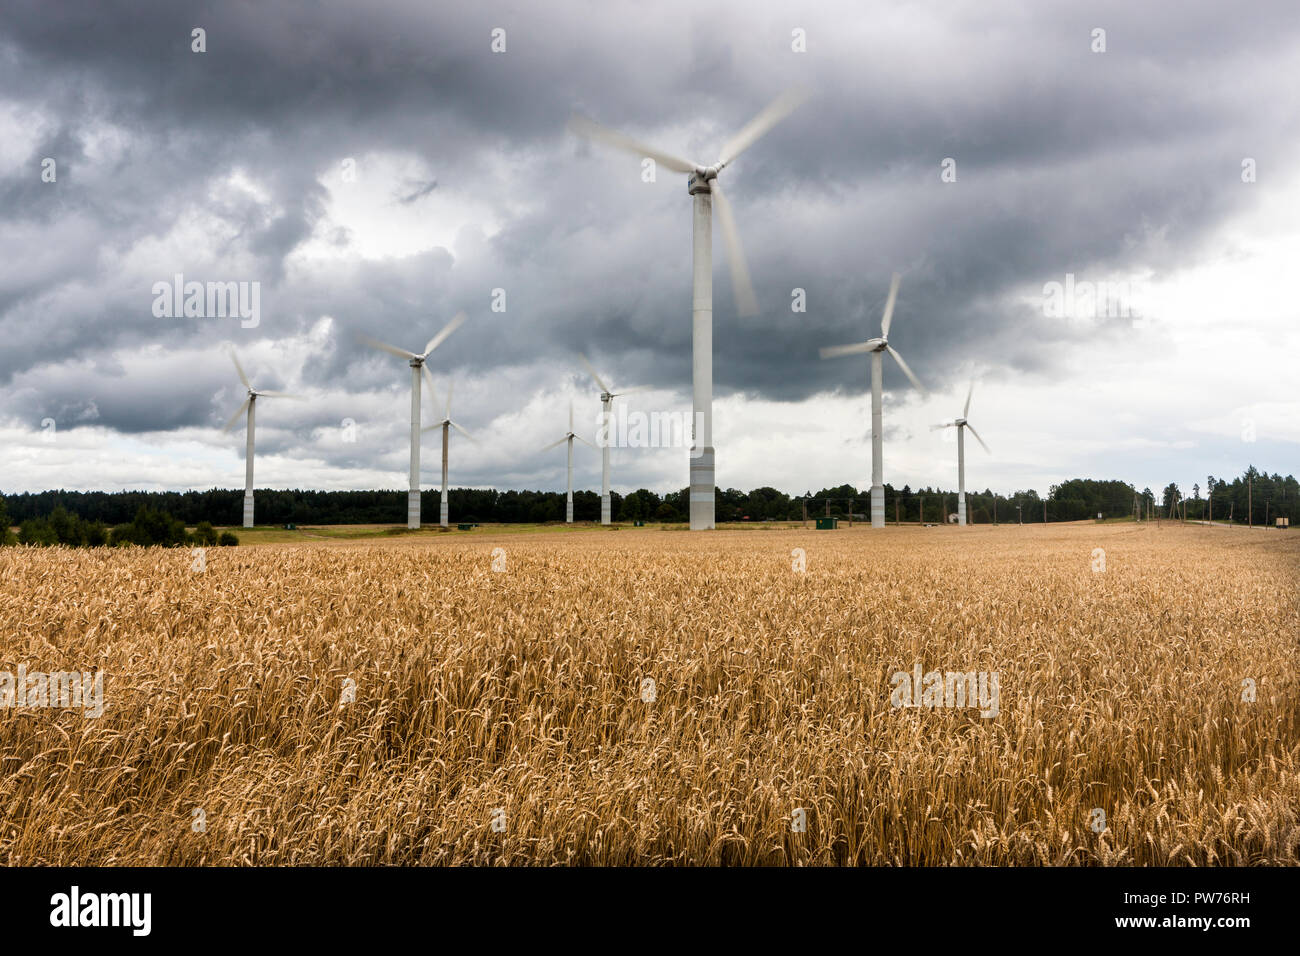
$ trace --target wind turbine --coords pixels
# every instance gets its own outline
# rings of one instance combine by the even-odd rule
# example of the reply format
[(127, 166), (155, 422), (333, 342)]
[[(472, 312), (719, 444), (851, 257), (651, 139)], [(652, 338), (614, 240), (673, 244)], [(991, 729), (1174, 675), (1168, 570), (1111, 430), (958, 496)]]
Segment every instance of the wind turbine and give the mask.
[[(448, 527), (449, 508), (448, 501), (448, 464), (449, 430), (454, 428), (470, 441), (475, 441), (472, 435), (460, 425), (450, 419), (450, 411), (452, 392), (452, 383), (449, 379), (445, 416), (441, 421), (422, 430), (427, 431), (442, 429), (442, 481), (440, 511), (440, 526)], [(430, 400), (436, 403), (436, 398), (433, 381), (430, 374), (429, 379)], [(426, 367), (425, 374), (429, 374)]]
[(420, 469), (420, 410), (421, 372), (428, 376), (432, 388), (432, 379), (424, 363), (429, 355), (467, 319), (465, 313), (461, 312), (454, 316), (445, 327), (426, 343), (425, 351), (418, 354), (384, 343), (368, 336), (361, 337), (366, 344), (406, 359), (412, 371), (411, 400), (410, 467), (409, 479), (407, 529), (419, 529), (421, 516), (419, 475)]
[(865, 353), (871, 353), (872, 413), (872, 485), (870, 493), (871, 522), (872, 528), (883, 528), (884, 522), (882, 440), (882, 353), (888, 352), (915, 387), (925, 394), (925, 389), (898, 352), (887, 343), (900, 281), (900, 275), (894, 272), (881, 323), (881, 336), (859, 343), (823, 348), (819, 351), (822, 359)]
[(567, 472), (568, 476), (566, 506), (566, 523), (573, 523), (573, 443), (575, 439), (593, 447), (591, 443), (574, 432), (574, 415), (572, 402), (570, 403), (569, 412), (569, 429), (565, 436), (539, 450), (543, 452), (567, 442)]
[(990, 450), (967, 419), (973, 390), (973, 381), (970, 386), (963, 410), (962, 416), (951, 421), (931, 426), (932, 430), (937, 430), (953, 427), (957, 428), (959, 486), (958, 505), (958, 524), (963, 526), (967, 524), (967, 512), (965, 490), (964, 439), (964, 430), (968, 428), (987, 453), (991, 454)]
[(569, 124), (573, 132), (649, 159), (673, 171), (688, 175), (688, 194), (693, 197), (693, 421), (690, 460), (690, 527), (693, 531), (715, 528), (715, 452), (712, 435), (712, 213), (715, 202), (728, 254), (736, 306), (740, 316), (757, 315), (758, 307), (732, 210), (718, 179), (719, 172), (796, 108), (806, 97), (801, 91), (790, 91), (777, 98), (724, 145), (717, 161), (711, 166), (700, 165), (645, 145), (582, 116), (575, 116)]
[(650, 386), (639, 386), (625, 389), (619, 392), (614, 392), (599, 375), (584, 354), (579, 353), (580, 360), (602, 391), (600, 397), (603, 406), (602, 419), (603, 426), (601, 436), (602, 472), (601, 524), (608, 526), (611, 522), (610, 475), (610, 431), (612, 419), (612, 402), (615, 397), (647, 390)]
[(255, 389), (251, 384), (232, 347), (230, 354), (242, 383), (247, 390), (247, 398), (222, 429), (228, 433), (235, 425), (241, 414), (247, 409), (246, 440), (246, 481), (243, 508), (243, 528), (254, 528), (254, 455), (255, 433), (255, 412), (256, 400), (260, 397), (298, 398), (296, 396), (281, 392)]

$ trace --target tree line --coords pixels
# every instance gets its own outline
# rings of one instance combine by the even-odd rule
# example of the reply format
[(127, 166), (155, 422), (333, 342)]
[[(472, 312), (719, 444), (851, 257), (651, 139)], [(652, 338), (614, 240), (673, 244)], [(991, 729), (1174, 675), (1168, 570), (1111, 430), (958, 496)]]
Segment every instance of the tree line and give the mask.
[(65, 546), (79, 547), (164, 546), (229, 546), (238, 544), (238, 537), (230, 531), (217, 532), (211, 522), (205, 520), (197, 523), (193, 532), (189, 531), (184, 521), (162, 510), (141, 506), (130, 521), (110, 526), (100, 519), (89, 519), (58, 504), (48, 515), (32, 516), (20, 520), (16, 534), (11, 525), (14, 518), (9, 513), (6, 499), (0, 495), (0, 545)]
[[(1052, 522), (1133, 516), (1137, 511), (1172, 516), (1176, 510), (1190, 518), (1260, 523), (1279, 516), (1300, 519), (1300, 487), (1294, 477), (1266, 476), (1252, 466), (1231, 482), (1208, 476), (1204, 498), (1198, 482), (1187, 497), (1171, 482), (1159, 500), (1149, 488), (1139, 491), (1124, 481), (1076, 478), (1051, 486), (1045, 498), (1033, 489), (1004, 494), (987, 489), (967, 493), (968, 519), (971, 523)], [(139, 535), (175, 539), (174, 529), (164, 532), (156, 515), (166, 515), (182, 526), (236, 526), (242, 522), (243, 489), (216, 489), (199, 492), (97, 492), (51, 491), (10, 495), (4, 525), (45, 521), (31, 526), (28, 536), (77, 536), (75, 518), (88, 542), (125, 526), (148, 529)], [(263, 525), (400, 524), (406, 522), (406, 491), (265, 490), (256, 491), (258, 523)], [(870, 513), (868, 489), (845, 485), (792, 495), (768, 486), (751, 490), (717, 489), (715, 512), (717, 521), (786, 521), (827, 516), (866, 521)], [(452, 488), (448, 505), (454, 521), (482, 523), (541, 523), (563, 521), (566, 496), (561, 492)], [(958, 510), (955, 490), (885, 485), (885, 515), (888, 522), (943, 522)], [(629, 494), (611, 494), (613, 520), (679, 523), (689, 520), (688, 488), (662, 494), (643, 488)], [(595, 491), (574, 491), (575, 521), (599, 521), (600, 499)], [(422, 523), (438, 523), (439, 493), (422, 494)], [(128, 541), (135, 532), (123, 530), (118, 539)]]

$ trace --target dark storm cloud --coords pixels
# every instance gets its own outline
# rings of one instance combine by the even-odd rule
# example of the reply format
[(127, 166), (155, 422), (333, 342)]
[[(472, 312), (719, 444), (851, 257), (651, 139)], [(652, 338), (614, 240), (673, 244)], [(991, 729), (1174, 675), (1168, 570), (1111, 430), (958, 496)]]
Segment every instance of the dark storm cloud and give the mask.
[[(43, 398), (22, 375), (50, 361), (76, 362), (113, 349), (214, 347), (239, 333), (228, 325), (157, 320), (149, 311), (151, 283), (174, 275), (262, 282), (264, 321), (248, 337), (288, 337), (331, 315), (336, 342), (305, 374), (313, 385), (381, 385), (398, 374), (355, 345), (360, 330), (412, 348), (461, 308), (473, 319), (438, 356), (469, 374), (546, 359), (565, 378), (580, 347), (628, 381), (690, 386), (690, 201), (681, 178), (661, 168), (656, 184), (641, 183), (639, 163), (563, 132), (574, 108), (688, 158), (710, 162), (724, 140), (778, 92), (799, 83), (813, 99), (724, 172), (764, 312), (753, 320), (736, 319), (721, 240), (715, 243), (715, 389), (795, 401), (824, 388), (862, 389), (866, 363), (818, 361), (817, 347), (875, 336), (890, 271), (905, 274), (892, 340), (926, 382), (941, 386), (964, 362), (1045, 373), (1059, 367), (1071, 335), (1016, 296), (1073, 271), (1171, 268), (1195, 256), (1206, 233), (1248, 206), (1237, 174), (1243, 155), (1276, 165), (1298, 122), (1274, 82), (1277, 62), (1294, 62), (1297, 32), (1291, 3), (1257, 4), (1241, 15), (1215, 4), (1060, 4), (806, 9), (796, 4), (600, 8), (587, 4), (50, 3), (8, 3), (0, 43), (3, 98), (41, 116), (47, 127), (19, 168), (0, 179), (0, 252), (12, 266), (0, 280), (0, 388), (8, 384), (7, 411), (28, 418), (54, 403), (71, 415), (94, 400), (99, 423), (125, 431), (210, 423), (213, 394), (182, 368), (163, 365), (142, 400), (76, 394), (74, 382)], [(396, 206), (466, 195), (496, 208), (501, 231), (401, 259), (350, 261), (289, 269), (286, 260), (324, 221), (330, 197), (320, 178), (347, 157), (387, 151), (424, 156), (436, 178), (390, 184)], [(164, 241), (178, 220), (198, 207), (221, 230), (215, 253), (199, 256)], [(101, 123), (125, 130), (126, 141), (95, 156), (86, 144)], [(242, 169), (267, 197), (214, 189)], [(57, 187), (39, 182), (39, 159), (49, 154), (62, 164)], [(510, 297), (506, 314), (489, 312), (489, 291), (500, 286)], [(939, 161), (957, 159), (957, 183), (940, 183)], [(507, 29), (507, 53), (489, 52), (490, 30)], [(1107, 29), (1107, 53), (1089, 51), (1091, 29)], [(792, 28), (807, 29), (808, 53), (790, 51)], [(206, 29), (207, 53), (191, 53), (191, 28)], [(789, 311), (793, 288), (806, 290), (808, 312)]]

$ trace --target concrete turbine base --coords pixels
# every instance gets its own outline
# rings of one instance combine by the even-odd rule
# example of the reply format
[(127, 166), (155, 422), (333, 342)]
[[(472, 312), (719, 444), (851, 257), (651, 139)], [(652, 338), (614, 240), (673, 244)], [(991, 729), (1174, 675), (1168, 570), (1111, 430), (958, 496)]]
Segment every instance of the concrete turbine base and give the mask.
[(689, 492), (690, 530), (709, 530), (715, 528), (715, 448), (706, 446), (697, 457), (692, 457), (690, 464), (690, 488)]

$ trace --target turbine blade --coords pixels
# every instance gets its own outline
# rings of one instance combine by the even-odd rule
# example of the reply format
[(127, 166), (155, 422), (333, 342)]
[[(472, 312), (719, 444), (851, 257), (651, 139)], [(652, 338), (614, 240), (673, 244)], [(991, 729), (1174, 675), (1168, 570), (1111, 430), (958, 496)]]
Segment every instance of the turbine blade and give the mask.
[(738, 313), (742, 316), (753, 316), (758, 314), (758, 305), (731, 206), (717, 179), (711, 182), (711, 190), (727, 250), (735, 300)]
[(450, 378), (448, 384), (448, 389), (446, 406), (445, 419), (450, 421), (450, 413), (452, 394), (454, 383)]
[(589, 446), (590, 447), (595, 448), (594, 444), (581, 436), (576, 434), (572, 434), (572, 438)]
[(574, 409), (572, 399), (569, 404), (569, 433), (573, 433), (574, 419)]
[(539, 453), (547, 451), (564, 443), (568, 440), (569, 435), (567, 435), (551, 443), (539, 450)]
[(807, 99), (808, 95), (804, 89), (791, 89), (779, 96), (755, 117), (724, 145), (718, 163), (720, 167), (730, 163), (745, 150), (792, 112)]
[(303, 396), (295, 394), (276, 391), (258, 391), (257, 394), (260, 397), (275, 397), (296, 400), (304, 400)]
[(973, 427), (968, 422), (966, 426), (981, 445), (987, 453), (991, 454), (991, 451)]
[(596, 371), (584, 353), (579, 352), (578, 356), (585, 368), (603, 391), (608, 392), (612, 391)]
[(656, 149), (630, 137), (602, 125), (585, 116), (576, 113), (569, 121), (569, 129), (579, 135), (643, 157), (651, 157), (657, 164), (681, 173), (693, 173), (696, 168), (695, 164)]
[(358, 336), (362, 342), (370, 346), (390, 353), (400, 357), (410, 359), (419, 357), (414, 353), (396, 347), (383, 342), (365, 334)]
[(435, 382), (427, 365), (422, 365), (421, 369), (423, 380), (427, 389), (429, 401), (432, 409), (436, 412), (437, 399)]
[(971, 399), (973, 392), (973, 381), (972, 381), (968, 390), (968, 394), (965, 403), (962, 417), (965, 418), (968, 416)]
[(826, 359), (850, 355), (870, 353), (874, 348), (873, 342), (864, 342), (847, 345), (843, 345), (821, 348), (819, 352), (821, 358)]
[(455, 315), (440, 332), (427, 342), (422, 357), (426, 357), (431, 353), (449, 336), (466, 321), (467, 317), (463, 311)]
[(240, 417), (244, 413), (251, 401), (251, 398), (246, 398), (244, 402), (225, 425), (222, 430), (223, 433), (229, 432), (233, 428)]
[(891, 282), (890, 289), (882, 318), (882, 337), (888, 338), (889, 329), (892, 323), (892, 317), (894, 309), (901, 278), (898, 273), (894, 273), (891, 278)]
[(916, 388), (923, 393), (926, 393), (926, 389), (917, 378), (898, 352), (891, 346), (887, 346), (886, 349), (899, 365), (905, 374)]
[(956, 423), (954, 422), (947, 422), (931, 425), (930, 428), (933, 431), (941, 430), (949, 427), (953, 427)]
[(236, 368), (241, 381), (246, 388), (251, 390), (252, 386), (232, 346), (229, 353)]
[(450, 425), (467, 439), (477, 445), (478, 441), (474, 436), (461, 426), (454, 422), (449, 422)]
[(610, 393), (614, 397), (646, 392), (653, 390), (656, 386), (648, 385), (641, 385), (623, 389), (618, 392)]

